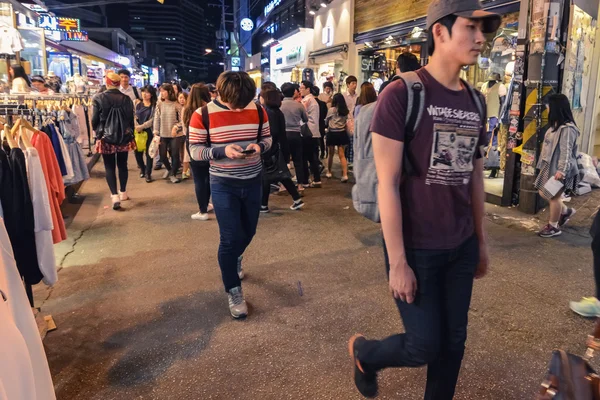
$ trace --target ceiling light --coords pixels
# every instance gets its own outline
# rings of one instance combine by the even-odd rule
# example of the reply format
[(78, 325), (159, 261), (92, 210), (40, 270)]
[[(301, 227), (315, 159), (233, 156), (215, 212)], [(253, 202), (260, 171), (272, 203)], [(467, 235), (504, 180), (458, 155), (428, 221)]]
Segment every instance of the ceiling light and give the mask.
[(315, 15), (316, 14), (315, 10), (311, 9), (309, 12), (310, 15)]
[(264, 43), (263, 43), (262, 47), (266, 47), (272, 44), (273, 42), (274, 44), (274, 40), (275, 39), (271, 38), (268, 40)]
[(327, 8), (327, 3), (323, 2), (320, 3), (321, 7), (326, 8)]

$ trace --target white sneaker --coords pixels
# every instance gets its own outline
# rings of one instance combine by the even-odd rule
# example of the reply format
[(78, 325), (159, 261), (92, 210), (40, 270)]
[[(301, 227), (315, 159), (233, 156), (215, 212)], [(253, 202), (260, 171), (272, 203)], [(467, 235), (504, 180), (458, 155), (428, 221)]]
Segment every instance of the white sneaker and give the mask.
[(330, 179), (332, 178), (332, 174), (328, 172), (327, 171), (326, 176), (329, 180)]
[(127, 192), (120, 192), (119, 190), (119, 197), (121, 201), (126, 201), (130, 199), (127, 194)]
[(200, 212), (199, 212), (192, 215), (191, 214), (191, 219), (196, 220), (202, 221), (206, 221), (209, 220), (209, 216), (208, 214), (204, 214)]
[(343, 183), (347, 183), (348, 182), (348, 178), (349, 177), (345, 176), (341, 178), (341, 182)]
[(228, 300), (230, 312), (232, 317), (236, 319), (245, 318), (248, 314), (248, 310), (247, 305), (245, 301), (241, 287), (236, 287), (231, 289), (228, 293)]
[(111, 198), (113, 210), (119, 210), (121, 207), (119, 194), (115, 195), (111, 195)]
[(211, 212), (214, 211), (214, 207), (213, 204), (209, 203), (207, 208), (207, 212)]
[(166, 170), (163, 174), (162, 178), (166, 180), (167, 179), (168, 179), (170, 175), (170, 171), (168, 170)]

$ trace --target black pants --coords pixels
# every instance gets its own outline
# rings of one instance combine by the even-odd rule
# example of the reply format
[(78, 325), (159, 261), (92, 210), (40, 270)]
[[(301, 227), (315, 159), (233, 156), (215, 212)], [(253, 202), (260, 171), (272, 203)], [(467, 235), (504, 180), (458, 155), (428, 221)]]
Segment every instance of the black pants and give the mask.
[(105, 168), (107, 182), (112, 195), (118, 194), (117, 189), (117, 183), (116, 170), (118, 166), (118, 171), (120, 187), (120, 192), (125, 192), (126, 190), (128, 178), (128, 169), (127, 161), (129, 152), (119, 152), (115, 154), (104, 154), (102, 155)]
[[(294, 201), (299, 200), (301, 197), (296, 186), (290, 178), (289, 178), (281, 181), (281, 182), (288, 192), (292, 197)], [(270, 183), (263, 181), (263, 187), (262, 200), (261, 204), (263, 207), (267, 207), (269, 202), (270, 190)]]
[(137, 164), (141, 172), (141, 173), (145, 173), (146, 177), (151, 177), (153, 165), (153, 159), (148, 155), (148, 150), (153, 138), (153, 133), (146, 131), (148, 134), (148, 139), (146, 145), (145, 153), (146, 157), (146, 161), (144, 163), (144, 152), (135, 151), (135, 156)]
[(593, 237), (592, 247), (594, 268), (594, 273), (596, 285), (596, 298), (600, 300), (600, 211), (597, 212), (592, 228), (590, 232)]
[[(164, 165), (166, 169), (170, 172), (170, 175), (176, 176), (181, 164), (180, 154), (181, 146), (181, 142), (186, 140), (183, 135), (182, 137), (170, 138), (161, 138), (160, 149), (160, 155), (161, 161)], [(167, 153), (169, 153), (171, 158), (171, 163), (169, 160)]]
[(204, 214), (208, 212), (208, 206), (211, 194), (210, 185), (209, 170), (210, 166), (208, 162), (194, 161), (193, 159), (190, 163), (190, 169), (191, 167), (195, 188), (195, 192), (200, 212)]
[(309, 171), (309, 163), (310, 165), (310, 171), (313, 175), (314, 182), (321, 182), (320, 171), (320, 167), (318, 155), (319, 143), (319, 138), (302, 138), (303, 146), (303, 176), (304, 180), (300, 183), (307, 185), (310, 174)]
[(292, 160), (293, 162), (297, 180), (298, 184), (302, 184), (309, 179), (305, 178), (303, 165), (304, 165), (303, 145), (302, 138), (299, 132), (292, 132), (287, 134), (288, 143)]
[[(453, 398), (462, 362), (467, 334), (468, 314), (472, 291), (474, 275), (479, 259), (479, 245), (477, 237), (473, 236), (454, 250), (406, 250), (407, 262), (416, 275), (418, 290), (415, 300), (411, 305), (396, 299), (405, 329), (405, 333), (391, 336), (383, 340), (369, 340), (360, 349), (358, 357), (362, 365), (370, 371), (377, 371), (391, 367), (428, 367), (425, 400), (449, 400)], [(386, 253), (387, 270), (389, 274), (389, 261)]]

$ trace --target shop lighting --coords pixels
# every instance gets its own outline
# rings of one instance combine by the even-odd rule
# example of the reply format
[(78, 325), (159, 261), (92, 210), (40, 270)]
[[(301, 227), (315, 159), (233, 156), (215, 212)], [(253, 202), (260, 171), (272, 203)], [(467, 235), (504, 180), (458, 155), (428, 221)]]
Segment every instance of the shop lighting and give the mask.
[(321, 7), (326, 8), (327, 8), (327, 3), (323, 2), (321, 2), (320, 5)]
[(314, 16), (316, 13), (314, 9), (310, 9), (309, 14)]
[(423, 32), (423, 29), (419, 28), (420, 27), (416, 27), (412, 30), (411, 35), (411, 36), (413, 39), (417, 39), (420, 38)]
[(266, 47), (272, 44), (275, 40), (272, 38), (266, 41), (266, 42), (262, 44), (262, 47)]

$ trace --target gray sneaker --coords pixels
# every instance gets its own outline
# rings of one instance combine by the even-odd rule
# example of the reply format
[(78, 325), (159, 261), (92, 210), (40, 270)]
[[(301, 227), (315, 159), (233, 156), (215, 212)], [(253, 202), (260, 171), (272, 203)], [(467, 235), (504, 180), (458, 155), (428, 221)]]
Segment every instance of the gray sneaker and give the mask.
[(177, 176), (173, 176), (173, 175), (169, 177), (170, 181), (175, 184), (179, 183), (181, 182), (181, 178), (180, 180)]
[(241, 287), (236, 287), (231, 289), (228, 293), (228, 299), (230, 312), (233, 318), (238, 319), (247, 317), (248, 311), (247, 304), (246, 304)]
[(243, 280), (245, 275), (244, 275), (242, 263), (243, 259), (243, 256), (239, 256), (241, 257), (238, 257), (237, 270), (239, 279), (242, 280)]
[(162, 178), (166, 180), (167, 179), (168, 179), (170, 175), (170, 171), (168, 170), (167, 170), (163, 173)]

